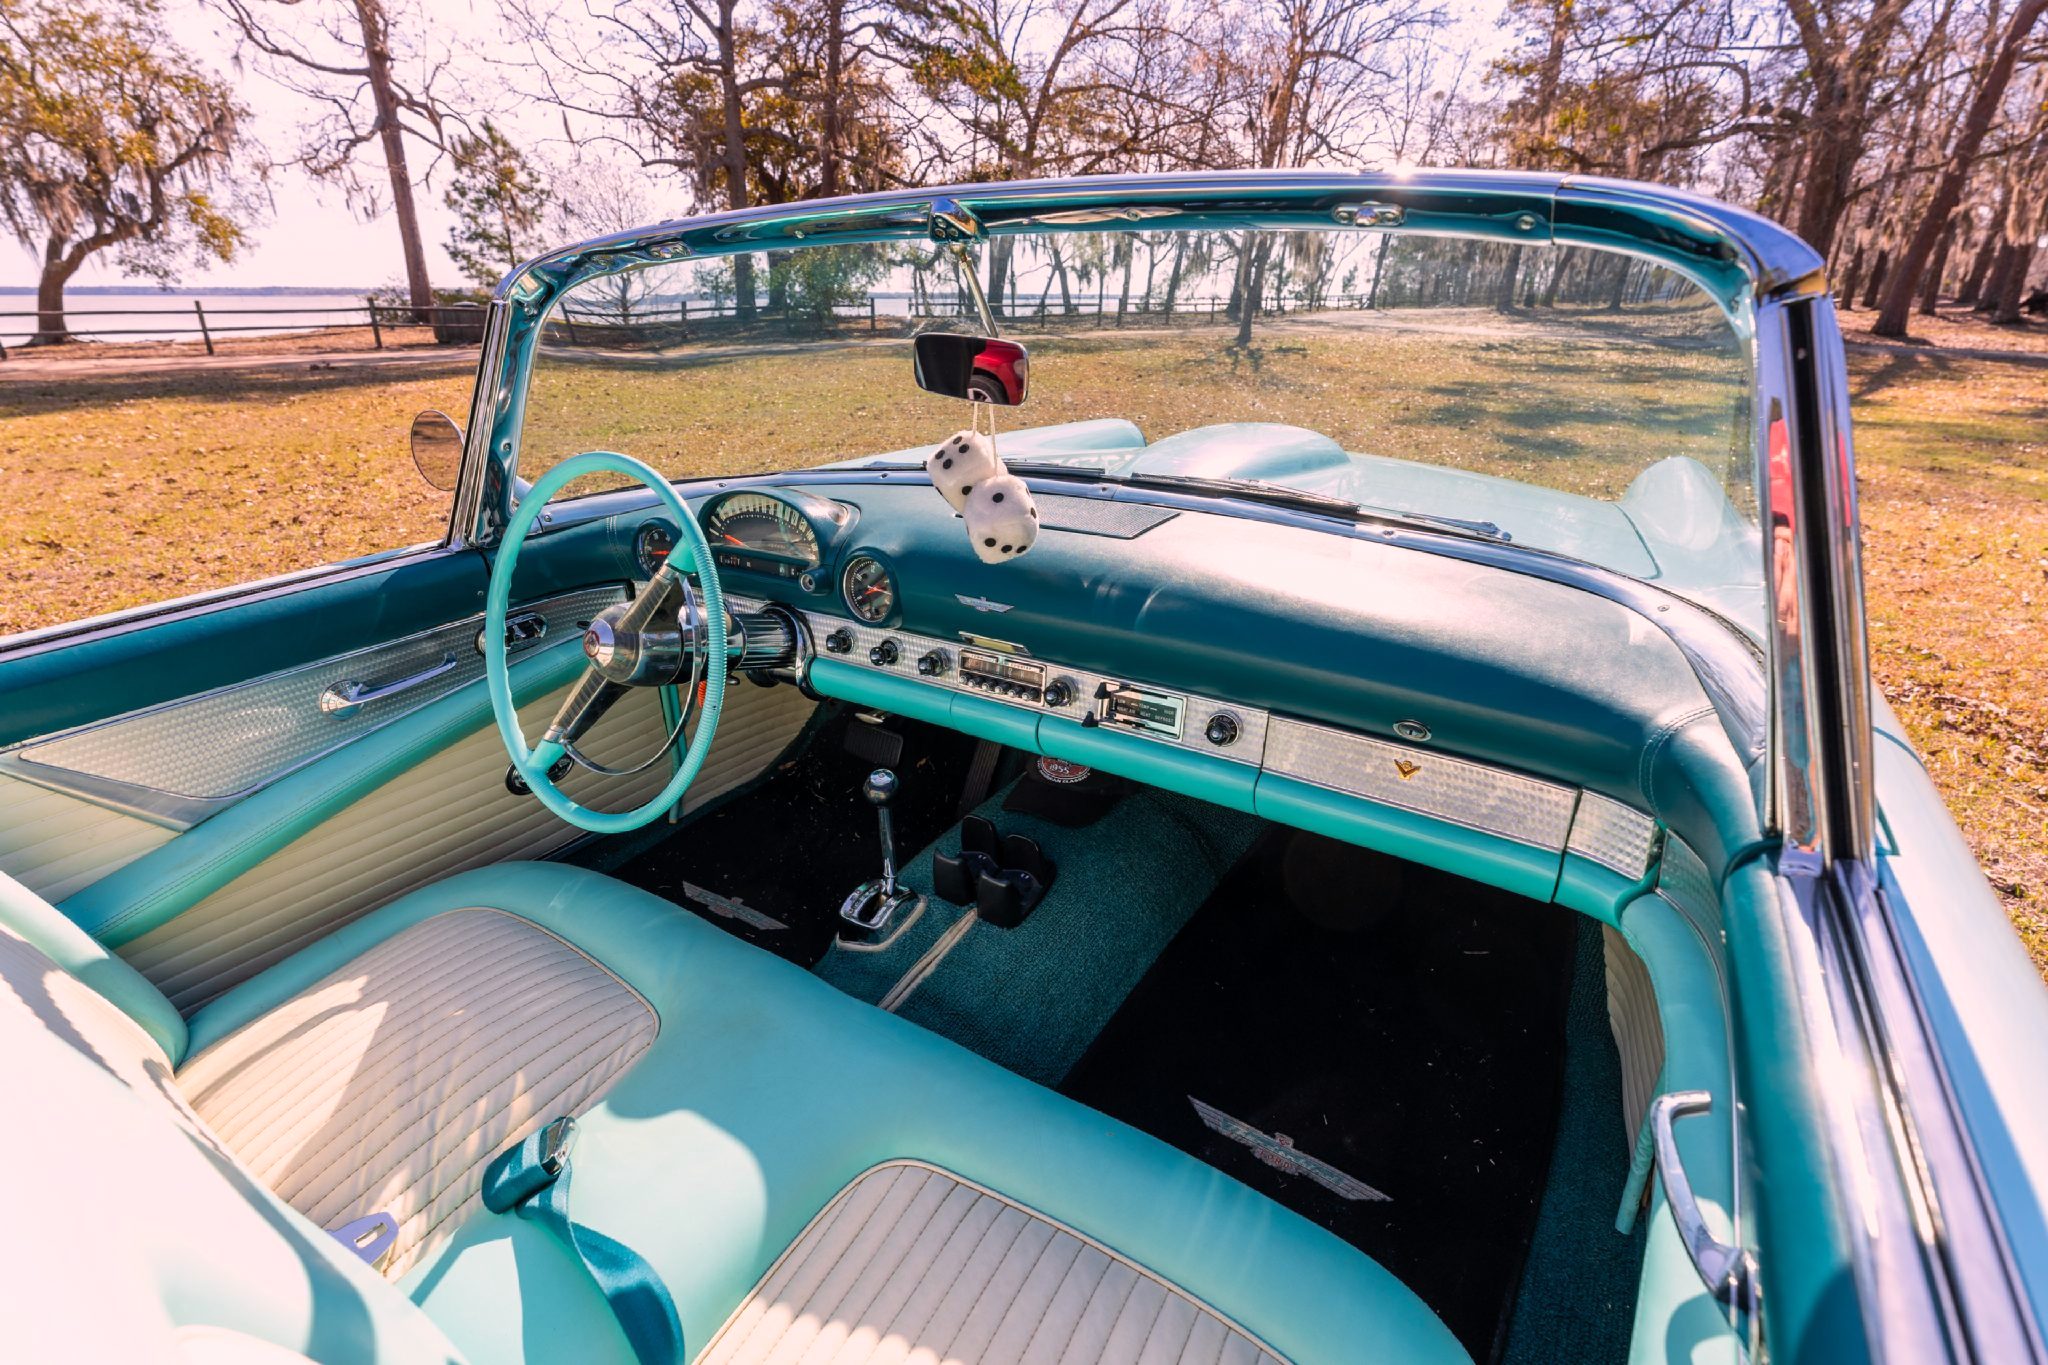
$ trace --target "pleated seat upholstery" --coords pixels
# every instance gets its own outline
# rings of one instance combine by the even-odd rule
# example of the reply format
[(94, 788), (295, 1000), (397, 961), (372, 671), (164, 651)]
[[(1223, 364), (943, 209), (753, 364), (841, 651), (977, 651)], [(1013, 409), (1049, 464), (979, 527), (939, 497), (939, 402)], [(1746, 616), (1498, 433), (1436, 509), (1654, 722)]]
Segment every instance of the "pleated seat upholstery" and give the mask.
[(1276, 1356), (1210, 1307), (1095, 1241), (990, 1191), (923, 1163), (899, 1162), (867, 1171), (837, 1197), (772, 1268), (700, 1358), (704, 1365), (756, 1365), (799, 1360), (827, 1365), (893, 1365), (907, 1361), (1039, 1362), (1055, 1365), (1282, 1365)]
[[(167, 1333), (220, 1327), (323, 1362), (632, 1361), (631, 1352), (594, 1280), (542, 1226), (482, 1210), (477, 1187), (488, 1160), (558, 1114), (575, 1114), (573, 1218), (636, 1250), (673, 1294), (689, 1357), (706, 1365), (799, 1361), (865, 1365), (1313, 1365), (1370, 1360), (1470, 1365), (1437, 1317), (1376, 1262), (1209, 1166), (875, 1008), (653, 896), (573, 867), (516, 863), (463, 874), (406, 896), (287, 958), (182, 1020), (145, 980), (24, 889), (0, 878), (0, 1069), (37, 1123), (0, 1125), (0, 1158), (36, 1175), (23, 1201), (43, 1265), (91, 1265), (109, 1345), (93, 1358), (156, 1358)], [(395, 1215), (401, 1239), (377, 1274), (323, 1232), (373, 1212)], [(79, 1340), (78, 1310), (52, 1308), (9, 1340)], [(78, 1275), (44, 1276), (68, 1292)]]
[(287, 1002), (246, 1024), (180, 1068), (178, 1085), (214, 1134), (275, 1193), (321, 1227), (333, 1228), (373, 1213), (389, 1213), (399, 1222), (398, 1240), (381, 1265), (390, 1276), (401, 1275), (457, 1221), (479, 1209), (482, 1169), (494, 1155), (557, 1115), (582, 1113), (653, 1044), (658, 1025), (650, 1005), (615, 975), (556, 935), (499, 909), (473, 908), (445, 912), (405, 929)]

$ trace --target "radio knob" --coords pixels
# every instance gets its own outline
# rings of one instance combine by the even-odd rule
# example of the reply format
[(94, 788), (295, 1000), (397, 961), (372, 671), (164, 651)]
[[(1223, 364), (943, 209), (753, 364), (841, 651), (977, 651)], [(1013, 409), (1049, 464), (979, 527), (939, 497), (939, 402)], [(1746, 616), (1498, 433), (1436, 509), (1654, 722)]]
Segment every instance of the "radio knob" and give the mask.
[(1205, 736), (1211, 744), (1220, 747), (1226, 747), (1236, 742), (1241, 735), (1241, 726), (1237, 717), (1227, 712), (1218, 712), (1210, 718), (1205, 730)]
[(1046, 685), (1043, 695), (1044, 704), (1050, 708), (1058, 709), (1068, 705), (1074, 700), (1075, 685), (1071, 679), (1057, 678)]
[(836, 654), (845, 654), (851, 651), (854, 642), (850, 631), (843, 627), (832, 630), (825, 638), (824, 644), (827, 651)]
[(949, 659), (944, 651), (935, 649), (921, 656), (917, 663), (917, 670), (920, 675), (931, 677), (943, 676), (949, 669)]
[(870, 650), (869, 656), (872, 664), (879, 667), (893, 666), (900, 659), (900, 650), (894, 638), (886, 638)]

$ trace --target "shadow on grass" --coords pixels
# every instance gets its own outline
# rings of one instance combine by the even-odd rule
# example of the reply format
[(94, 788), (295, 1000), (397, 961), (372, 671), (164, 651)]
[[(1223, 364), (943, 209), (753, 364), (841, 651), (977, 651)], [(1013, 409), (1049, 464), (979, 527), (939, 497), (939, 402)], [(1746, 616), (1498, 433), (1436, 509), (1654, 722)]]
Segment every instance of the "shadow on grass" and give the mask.
[(315, 369), (305, 365), (256, 368), (41, 377), (0, 385), (0, 416), (35, 416), (101, 408), (124, 403), (170, 401), (199, 401), (219, 403), (270, 403), (303, 396), (443, 380), (473, 371), (476, 362), (473, 352), (450, 352), (446, 365), (425, 362), (400, 365), (345, 365)]

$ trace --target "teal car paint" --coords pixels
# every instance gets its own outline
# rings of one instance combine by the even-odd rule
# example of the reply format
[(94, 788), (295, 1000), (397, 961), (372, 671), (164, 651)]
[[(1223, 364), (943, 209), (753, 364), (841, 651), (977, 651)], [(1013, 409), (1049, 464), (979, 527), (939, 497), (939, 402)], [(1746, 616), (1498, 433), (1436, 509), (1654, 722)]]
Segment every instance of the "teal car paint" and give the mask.
[[(0, 1351), (158, 1356), (212, 1334), (322, 1361), (633, 1359), (600, 1276), (545, 1228), (481, 1211), (470, 1178), (499, 1151), (573, 1110), (574, 1218), (645, 1263), (675, 1300), (688, 1358), (725, 1361), (892, 1339), (945, 1359), (1022, 1353), (1042, 1320), (1086, 1360), (1159, 1358), (1675, 1361), (2048, 1360), (2048, 1096), (2037, 1079), (2048, 997), (1868, 671), (1844, 364), (1820, 258), (1780, 226), (1695, 195), (1599, 178), (1517, 173), (1292, 171), (1101, 177), (919, 189), (694, 217), (573, 245), (516, 268), (494, 293), (444, 541), (0, 642), (0, 1040), (34, 1121), (8, 1126), (26, 1235), (0, 1261)], [(838, 263), (906, 310), (859, 335), (694, 307), (733, 255)], [(909, 336), (992, 324), (1033, 350), (1026, 407), (944, 408), (912, 389)], [(1029, 554), (968, 540), (986, 506), (941, 497), (938, 442), (963, 425), (992, 441), (1030, 503)], [(238, 744), (273, 756), (218, 792), (191, 777), (191, 756)], [(1173, 830), (1174, 865), (1104, 812), (1139, 793)], [(370, 1264), (329, 1230), (385, 1218), (402, 1250)], [(1073, 1262), (1013, 1264), (980, 1229)], [(989, 1046), (976, 1009), (1024, 1024)]]

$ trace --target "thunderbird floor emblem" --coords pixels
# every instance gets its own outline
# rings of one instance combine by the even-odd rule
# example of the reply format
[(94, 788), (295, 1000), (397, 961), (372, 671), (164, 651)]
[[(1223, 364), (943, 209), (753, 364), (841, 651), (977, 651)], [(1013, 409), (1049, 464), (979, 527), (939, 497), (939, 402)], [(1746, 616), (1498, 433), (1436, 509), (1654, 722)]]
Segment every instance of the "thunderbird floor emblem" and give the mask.
[(962, 594), (956, 594), (956, 599), (963, 604), (979, 612), (988, 613), (1006, 613), (1012, 609), (1012, 605), (998, 602), (981, 597), (973, 597)]
[(1190, 1102), (1205, 1125), (1213, 1131), (1245, 1146), (1257, 1160), (1284, 1174), (1306, 1176), (1349, 1202), (1390, 1201), (1390, 1196), (1297, 1149), (1287, 1135), (1279, 1133), (1269, 1135), (1238, 1120), (1190, 1095)]

